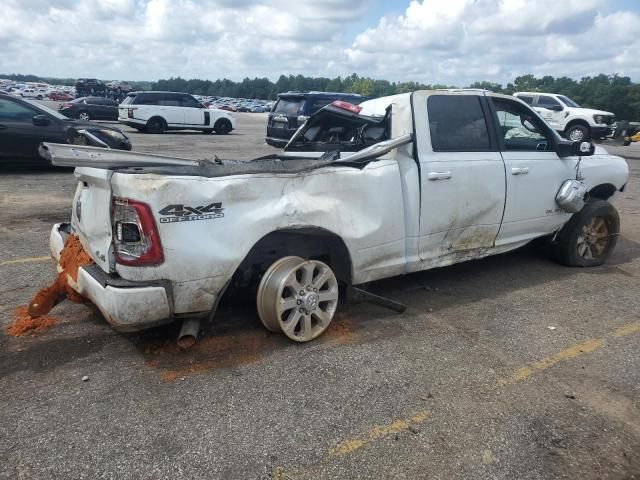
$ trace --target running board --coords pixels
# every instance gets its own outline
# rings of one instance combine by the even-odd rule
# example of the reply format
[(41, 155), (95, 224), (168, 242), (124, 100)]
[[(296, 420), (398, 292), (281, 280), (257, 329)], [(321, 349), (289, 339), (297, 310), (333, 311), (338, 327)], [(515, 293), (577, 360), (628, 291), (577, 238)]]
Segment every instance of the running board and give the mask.
[(63, 167), (89, 167), (107, 169), (122, 167), (143, 166), (200, 166), (213, 163), (205, 160), (201, 161), (150, 154), (96, 147), (49, 143), (45, 142), (40, 145), (39, 154), (53, 165)]

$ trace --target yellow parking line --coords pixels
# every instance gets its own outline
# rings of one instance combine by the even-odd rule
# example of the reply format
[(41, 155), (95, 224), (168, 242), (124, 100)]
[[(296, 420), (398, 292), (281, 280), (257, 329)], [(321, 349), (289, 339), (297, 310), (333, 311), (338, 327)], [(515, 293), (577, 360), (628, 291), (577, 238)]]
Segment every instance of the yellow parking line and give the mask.
[(41, 257), (28, 257), (11, 260), (4, 261), (0, 262), (0, 266), (16, 264), (42, 262), (46, 261), (51, 260), (51, 256), (43, 256)]
[(431, 416), (431, 412), (427, 410), (423, 410), (409, 417), (396, 420), (389, 424), (385, 425), (375, 426), (363, 435), (342, 441), (328, 452), (330, 456), (342, 457), (380, 438), (392, 435), (408, 429), (412, 425), (423, 423)]
[(601, 338), (588, 340), (570, 347), (533, 363), (519, 368), (509, 377), (498, 381), (498, 385), (503, 386), (520, 382), (525, 380), (538, 371), (545, 370), (553, 366), (562, 361), (574, 358), (580, 355), (590, 353), (602, 347), (607, 336), (620, 337), (635, 333), (640, 331), (640, 322), (636, 322), (621, 326), (606, 334)]

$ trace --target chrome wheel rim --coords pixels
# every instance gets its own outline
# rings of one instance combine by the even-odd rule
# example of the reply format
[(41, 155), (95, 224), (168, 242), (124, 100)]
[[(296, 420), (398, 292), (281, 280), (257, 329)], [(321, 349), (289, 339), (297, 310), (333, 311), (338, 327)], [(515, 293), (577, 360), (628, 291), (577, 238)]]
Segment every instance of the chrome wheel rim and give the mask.
[(570, 140), (575, 141), (579, 141), (583, 139), (584, 137), (584, 133), (579, 129), (574, 129), (569, 133)]
[(257, 307), (259, 316), (264, 326), (270, 331), (283, 333), (292, 340), (298, 342), (305, 342), (315, 339), (327, 329), (332, 320), (337, 308), (339, 293), (337, 280), (330, 267), (322, 262), (314, 260), (305, 261), (299, 257), (284, 257), (276, 262), (268, 269), (259, 285), (257, 297)]
[(79, 119), (84, 121), (88, 121), (90, 118), (90, 117), (86, 112), (85, 114), (84, 112), (79, 114)]
[(593, 217), (590, 222), (583, 226), (577, 241), (577, 250), (579, 255), (585, 259), (592, 260), (599, 258), (603, 255), (609, 241), (609, 229), (606, 220), (602, 217)]

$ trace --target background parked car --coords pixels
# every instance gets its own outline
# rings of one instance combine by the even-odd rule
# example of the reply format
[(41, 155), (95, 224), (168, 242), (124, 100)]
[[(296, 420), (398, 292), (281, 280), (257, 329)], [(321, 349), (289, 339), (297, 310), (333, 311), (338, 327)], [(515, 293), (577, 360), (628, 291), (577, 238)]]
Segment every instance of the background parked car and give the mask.
[(330, 92), (287, 92), (278, 95), (278, 99), (268, 118), (266, 144), (278, 147), (283, 147), (300, 126), (305, 122), (308, 117), (335, 100), (340, 100), (355, 104), (362, 102), (365, 98), (357, 94)]
[(115, 100), (99, 97), (81, 97), (70, 102), (61, 104), (58, 111), (67, 117), (79, 119), (84, 121), (95, 120), (109, 120), (118, 121), (118, 104)]
[(48, 98), (54, 101), (69, 101), (74, 99), (75, 98), (71, 95), (67, 93), (59, 91), (56, 91), (49, 93)]
[(61, 114), (42, 105), (8, 95), (0, 94), (0, 164), (8, 164), (21, 165), (26, 164), (47, 165), (46, 161), (38, 155), (38, 148), (41, 142), (66, 143), (77, 143), (79, 130), (86, 130), (101, 142), (112, 148), (124, 150), (131, 150), (131, 144), (127, 136), (118, 129), (109, 126), (86, 122), (72, 120)]

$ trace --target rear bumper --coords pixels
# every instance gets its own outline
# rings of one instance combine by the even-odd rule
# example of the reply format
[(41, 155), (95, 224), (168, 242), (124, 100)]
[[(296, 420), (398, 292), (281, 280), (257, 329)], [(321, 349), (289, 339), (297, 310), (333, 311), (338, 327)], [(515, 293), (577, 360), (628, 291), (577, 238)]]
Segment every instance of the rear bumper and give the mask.
[(265, 140), (267, 144), (278, 148), (282, 148), (287, 145), (288, 140), (286, 140), (279, 138), (270, 137), (266, 137)]
[[(73, 282), (69, 277), (69, 284), (73, 289), (96, 305), (109, 323), (118, 331), (136, 331), (173, 321), (173, 309), (171, 287), (169, 281), (139, 282), (132, 282), (104, 272), (101, 268), (94, 264), (80, 267), (78, 271), (77, 282)], [(58, 262), (64, 244), (64, 240), (71, 232), (71, 225), (62, 223), (54, 225), (51, 231), (49, 244), (52, 257)]]

